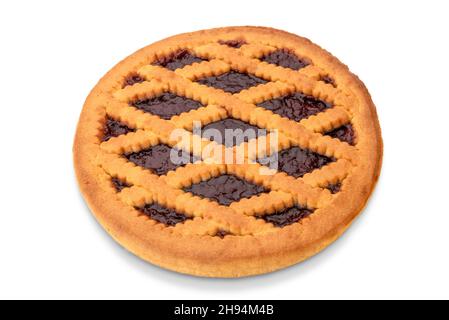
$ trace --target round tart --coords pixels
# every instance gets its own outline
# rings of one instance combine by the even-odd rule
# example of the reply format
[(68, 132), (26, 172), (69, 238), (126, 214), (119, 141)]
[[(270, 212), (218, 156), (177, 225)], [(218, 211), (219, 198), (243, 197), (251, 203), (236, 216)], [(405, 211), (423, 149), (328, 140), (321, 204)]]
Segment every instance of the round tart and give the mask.
[[(365, 205), (379, 176), (382, 156), (382, 142), (376, 111), (366, 87), (342, 63), (309, 40), (282, 31), (259, 27), (230, 27), (183, 34), (166, 39), (143, 48), (118, 64), (100, 80), (87, 99), (80, 117), (74, 145), (74, 163), (81, 191), (94, 215), (111, 236), (136, 255), (156, 265), (178, 272), (207, 277), (239, 277), (266, 273), (293, 265), (319, 252), (339, 237), (348, 227)], [(206, 128), (222, 134), (229, 130), (253, 130), (257, 135), (220, 142), (202, 134)], [(218, 151), (231, 152), (233, 159), (242, 156), (243, 161), (225, 161)], [(267, 158), (275, 160), (276, 167), (268, 167)], [(255, 141), (258, 147), (256, 153), (249, 148)], [(180, 155), (181, 161), (173, 161), (173, 155)], [(173, 132), (182, 133), (181, 139)], [(199, 124), (203, 131), (195, 130)]]

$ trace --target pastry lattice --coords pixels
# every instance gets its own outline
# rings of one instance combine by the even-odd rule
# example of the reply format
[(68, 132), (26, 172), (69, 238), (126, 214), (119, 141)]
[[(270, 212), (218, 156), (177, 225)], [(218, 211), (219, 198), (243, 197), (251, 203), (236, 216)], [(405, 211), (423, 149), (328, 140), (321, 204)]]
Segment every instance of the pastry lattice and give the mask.
[[(118, 193), (119, 200), (132, 207), (140, 207), (155, 202), (193, 218), (169, 228), (182, 235), (215, 235), (219, 229), (235, 235), (257, 235), (275, 232), (280, 229), (256, 217), (277, 212), (297, 204), (318, 210), (329, 205), (334, 196), (324, 187), (344, 180), (358, 161), (357, 148), (337, 139), (324, 135), (324, 133), (351, 122), (355, 102), (348, 93), (320, 80), (327, 72), (312, 64), (297, 71), (262, 62), (259, 58), (280, 48), (264, 43), (250, 42), (236, 49), (219, 43), (207, 41), (166, 47), (149, 59), (148, 63), (139, 66), (134, 72), (146, 81), (122, 88), (120, 81), (111, 84), (112, 90), (101, 96), (106, 115), (118, 120), (137, 131), (99, 143), (98, 164), (107, 174), (103, 176), (105, 186), (115, 193), (110, 177), (116, 177), (132, 186)], [(223, 147), (192, 134), (193, 120), (201, 121), (202, 126), (231, 116), (262, 128), (279, 130), (279, 150), (297, 146), (334, 158), (335, 161), (300, 178), (294, 178), (282, 172), (271, 175), (262, 175), (259, 163), (231, 164), (208, 164), (205, 158), (203, 163), (188, 164), (160, 177), (130, 162), (121, 155), (125, 153), (136, 152), (161, 143), (174, 147), (179, 142), (170, 139), (170, 133), (175, 129), (183, 129), (190, 139), (204, 146), (214, 144), (215, 149)], [(213, 201), (195, 196), (182, 190), (186, 186), (226, 173), (232, 174), (251, 182), (264, 185), (271, 191), (232, 203), (228, 208)], [(298, 122), (280, 116), (256, 104), (294, 92), (301, 92), (332, 103), (333, 107)], [(166, 120), (131, 106), (130, 101), (155, 97), (164, 92), (169, 92), (201, 102), (205, 106)], [(226, 73), (231, 70), (252, 74), (270, 81), (233, 95), (218, 89), (199, 84), (195, 81), (204, 77)], [(160, 66), (151, 65), (151, 60), (168, 55), (180, 49), (187, 49), (197, 56), (207, 60), (172, 71)], [(247, 149), (247, 142), (235, 147), (235, 153)], [(185, 144), (182, 148), (192, 153), (191, 144)], [(156, 221), (149, 219), (145, 223), (156, 225)], [(255, 157), (246, 152), (245, 157)]]

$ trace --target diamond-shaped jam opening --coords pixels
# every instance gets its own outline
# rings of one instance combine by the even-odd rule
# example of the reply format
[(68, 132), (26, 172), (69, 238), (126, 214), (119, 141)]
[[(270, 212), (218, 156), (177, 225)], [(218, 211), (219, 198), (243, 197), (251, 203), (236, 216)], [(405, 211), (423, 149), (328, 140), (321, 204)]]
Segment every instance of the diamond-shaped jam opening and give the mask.
[(118, 136), (126, 134), (130, 132), (134, 132), (135, 131), (124, 124), (118, 121), (111, 118), (107, 118), (105, 123), (102, 141), (107, 141), (113, 137), (118, 137)]
[(242, 73), (235, 71), (231, 71), (220, 75), (208, 77), (200, 79), (197, 82), (201, 84), (220, 89), (233, 94), (238, 93), (243, 90), (258, 85), (267, 83), (267, 81), (265, 80), (250, 74)]
[(268, 54), (261, 58), (261, 60), (271, 64), (274, 64), (285, 68), (289, 68), (294, 70), (298, 70), (303, 68), (309, 65), (309, 64), (306, 60), (298, 58), (294, 53), (289, 50), (285, 49), (280, 49), (275, 51)]
[(121, 192), (123, 189), (131, 187), (131, 185), (122, 180), (118, 178), (112, 178), (111, 180), (113, 185), (115, 188), (117, 192)]
[(283, 150), (267, 158), (257, 160), (260, 164), (267, 165), (267, 163), (273, 164), (277, 164), (277, 169), (288, 174), (296, 178), (300, 178), (306, 174), (322, 167), (335, 160), (333, 159), (308, 150), (297, 147), (292, 147), (292, 148)]
[(179, 68), (182, 68), (188, 65), (192, 65), (194, 63), (199, 63), (205, 60), (196, 56), (186, 49), (182, 49), (175, 52), (168, 56), (160, 58), (153, 63), (153, 65), (161, 66), (169, 69), (173, 71)]
[(220, 40), (219, 42), (220, 44), (228, 46), (234, 48), (238, 49), (239, 48), (243, 45), (246, 44), (246, 41), (241, 39), (240, 40), (236, 39), (237, 40)]
[(129, 86), (131, 86), (137, 83), (141, 83), (145, 81), (140, 75), (136, 74), (132, 74), (127, 77), (126, 77), (124, 81), (123, 88)]
[(167, 208), (156, 203), (152, 203), (154, 204), (149, 204), (140, 209), (141, 212), (152, 219), (167, 226), (174, 226), (179, 223), (182, 223), (191, 218), (172, 209)]
[(341, 189), (341, 184), (339, 181), (338, 183), (332, 184), (327, 185), (326, 189), (327, 189), (333, 194), (334, 194), (338, 193)]
[(153, 98), (149, 99), (138, 100), (131, 103), (131, 105), (141, 110), (158, 116), (163, 119), (168, 120), (174, 116), (186, 112), (197, 109), (204, 106), (200, 102), (184, 97), (171, 93), (163, 93), (163, 94)]
[(333, 86), (333, 87), (337, 87), (336, 86), (335, 80), (332, 77), (328, 76), (322, 76), (318, 79), (321, 81), (327, 84), (329, 84)]
[(223, 144), (227, 147), (232, 147), (237, 146), (244, 142), (266, 135), (266, 130), (242, 121), (237, 119), (228, 118), (226, 119), (220, 120), (209, 124), (203, 127), (201, 132), (203, 138), (208, 138), (212, 141), (215, 141), (216, 143)]
[(351, 145), (354, 145), (355, 141), (354, 140), (355, 137), (353, 127), (351, 124), (347, 124), (326, 133), (325, 134), (338, 139), (341, 141), (346, 142)]
[(233, 202), (238, 201), (244, 198), (248, 198), (268, 191), (262, 186), (252, 183), (230, 174), (226, 174), (198, 183), (194, 184), (184, 189), (185, 192), (190, 192), (194, 195), (210, 199), (217, 202), (222, 205), (227, 206)]
[(295, 93), (293, 94), (287, 95), (260, 103), (258, 106), (262, 107), (275, 113), (279, 115), (295, 121), (299, 121), (308, 117), (319, 113), (333, 106), (331, 104), (326, 102), (304, 94), (302, 93)]
[(218, 230), (214, 236), (217, 237), (221, 238), (222, 239), (229, 235), (231, 235), (233, 234), (224, 230)]
[(295, 206), (273, 214), (267, 215), (262, 216), (261, 218), (277, 227), (281, 228), (298, 222), (303, 219), (309, 216), (313, 213), (313, 210), (299, 206)]
[(188, 163), (192, 163), (199, 159), (197, 159), (184, 151), (172, 148), (164, 144), (159, 144), (138, 152), (125, 154), (125, 157), (131, 162), (139, 166), (149, 170), (158, 175), (164, 175), (168, 172), (185, 165)]

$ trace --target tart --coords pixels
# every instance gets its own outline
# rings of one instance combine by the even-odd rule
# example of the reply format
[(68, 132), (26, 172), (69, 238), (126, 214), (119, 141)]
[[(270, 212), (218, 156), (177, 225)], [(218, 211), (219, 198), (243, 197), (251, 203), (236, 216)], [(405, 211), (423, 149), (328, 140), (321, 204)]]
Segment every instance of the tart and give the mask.
[[(382, 140), (375, 107), (364, 84), (333, 56), (308, 40), (286, 32), (262, 27), (229, 27), (182, 34), (152, 44), (136, 52), (118, 64), (101, 79), (87, 98), (79, 120), (74, 146), (74, 162), (80, 189), (93, 214), (108, 233), (125, 248), (151, 263), (178, 272), (205, 277), (240, 277), (267, 273), (293, 265), (318, 253), (339, 237), (363, 209), (379, 176), (382, 157)], [(239, 139), (218, 141), (202, 133), (209, 132), (225, 135), (230, 129), (256, 133)], [(228, 161), (222, 154), (231, 154), (233, 160), (240, 157), (241, 161)]]

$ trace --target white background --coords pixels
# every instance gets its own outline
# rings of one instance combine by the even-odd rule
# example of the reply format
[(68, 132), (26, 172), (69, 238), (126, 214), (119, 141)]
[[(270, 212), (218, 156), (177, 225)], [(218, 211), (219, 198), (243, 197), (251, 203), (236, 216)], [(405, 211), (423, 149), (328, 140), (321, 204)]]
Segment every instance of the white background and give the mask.
[[(447, 1), (230, 1), (172, 1), (27, 1), (2, 1), (0, 5), (0, 90), (1, 94), (0, 221), (0, 298), (178, 298), (182, 299), (267, 298), (449, 298), (449, 223), (448, 128), (449, 104), (447, 95), (449, 82), (448, 13)], [(220, 280), (200, 279), (165, 271), (141, 261), (115, 243), (94, 220), (79, 194), (73, 172), (71, 148), (78, 117), (85, 98), (101, 76), (120, 60), (145, 45), (174, 34), (201, 29), (229, 25), (263, 25), (283, 29), (309, 38), (338, 57), (360, 76), (370, 90), (378, 109), (385, 145), (384, 166), (379, 184), (366, 210), (343, 237), (322, 253), (304, 263), (274, 274), (238, 280)]]

